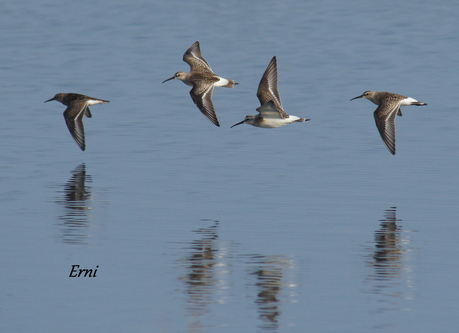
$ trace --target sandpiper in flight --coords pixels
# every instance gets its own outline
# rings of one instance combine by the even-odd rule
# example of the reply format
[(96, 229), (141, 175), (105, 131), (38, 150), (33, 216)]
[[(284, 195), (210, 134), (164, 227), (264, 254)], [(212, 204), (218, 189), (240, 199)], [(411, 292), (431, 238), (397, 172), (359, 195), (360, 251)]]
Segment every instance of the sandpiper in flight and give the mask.
[(280, 97), (278, 90), (277, 59), (274, 55), (265, 71), (259, 84), (257, 95), (261, 105), (257, 110), (259, 114), (255, 116), (248, 114), (244, 120), (232, 126), (233, 127), (244, 123), (258, 127), (267, 128), (276, 128), (294, 122), (304, 122), (311, 119), (300, 118), (292, 115), (289, 115), (283, 110)]
[(412, 98), (393, 93), (386, 92), (366, 91), (361, 95), (351, 99), (352, 100), (360, 98), (367, 98), (379, 107), (374, 112), (375, 122), (382, 139), (391, 153), (395, 156), (396, 150), (395, 119), (397, 115), (402, 116), (400, 108), (401, 106), (416, 105), (418, 106), (427, 105)]
[(110, 101), (95, 98), (79, 94), (71, 93), (59, 93), (44, 103), (54, 100), (56, 100), (67, 106), (67, 108), (63, 114), (68, 128), (72, 136), (82, 151), (85, 151), (85, 138), (83, 122), (83, 116), (92, 117), (89, 106), (99, 104), (107, 103)]
[(224, 87), (233, 88), (237, 83), (233, 80), (220, 77), (213, 72), (210, 66), (204, 58), (203, 59), (198, 40), (184, 53), (183, 60), (190, 65), (190, 73), (183, 72), (179, 71), (172, 77), (162, 82), (162, 83), (174, 79), (180, 80), (186, 84), (193, 87), (190, 92), (191, 98), (203, 114), (213, 123), (217, 126), (220, 126), (214, 108), (212, 101), (212, 95), (214, 87)]

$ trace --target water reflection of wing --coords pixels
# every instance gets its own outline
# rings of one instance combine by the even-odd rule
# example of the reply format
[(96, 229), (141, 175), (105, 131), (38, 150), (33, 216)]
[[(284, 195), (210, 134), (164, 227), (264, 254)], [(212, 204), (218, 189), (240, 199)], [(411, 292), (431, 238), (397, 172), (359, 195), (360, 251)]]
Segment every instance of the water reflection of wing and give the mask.
[(191, 241), (186, 248), (190, 252), (183, 261), (187, 272), (181, 279), (185, 282), (188, 305), (189, 312), (194, 316), (200, 316), (210, 311), (207, 307), (214, 302), (213, 296), (217, 283), (217, 277), (214, 269), (217, 262), (215, 255), (217, 251), (215, 242), (218, 237), (217, 233), (218, 229), (218, 221), (214, 221), (210, 227), (203, 228), (193, 231), (201, 236), (199, 239)]
[(258, 289), (257, 298), (255, 302), (258, 306), (259, 318), (261, 322), (259, 328), (263, 330), (275, 331), (279, 328), (278, 321), (280, 314), (281, 314), (279, 296), (286, 285), (284, 278), (284, 273), (285, 269), (291, 266), (291, 260), (283, 256), (273, 256), (253, 255), (249, 257), (248, 264), (255, 265), (255, 269), (250, 273), (258, 278), (255, 285)]
[(406, 257), (409, 250), (407, 246), (410, 242), (409, 238), (402, 238), (403, 235), (407, 235), (400, 225), (401, 220), (396, 218), (396, 207), (392, 207), (384, 212), (384, 219), (380, 220), (380, 227), (374, 233), (374, 247), (368, 248), (369, 253), (368, 257), (367, 266), (372, 270), (365, 280), (370, 286), (369, 293), (376, 295), (377, 312), (387, 311), (388, 309), (399, 310), (399, 302), (408, 296), (410, 288), (407, 289), (406, 286), (411, 286), (409, 275), (409, 262)]
[(62, 186), (63, 190), (58, 191), (60, 198), (55, 202), (64, 207), (64, 214), (58, 218), (61, 222), (62, 230), (62, 238), (63, 242), (68, 243), (79, 244), (86, 243), (88, 223), (88, 210), (92, 209), (91, 205), (91, 187), (86, 186), (86, 182), (91, 182), (91, 176), (86, 175), (86, 168), (84, 163), (76, 167), (72, 172), (72, 177)]
[[(187, 254), (179, 262), (186, 272), (181, 278), (185, 286), (185, 292), (187, 303), (187, 310), (193, 319), (190, 325), (190, 332), (201, 332), (203, 325), (200, 320), (202, 316), (211, 311), (211, 305), (218, 303), (224, 304), (227, 298), (223, 296), (228, 289), (229, 284), (227, 278), (230, 268), (235, 266), (226, 264), (225, 258), (237, 259), (229, 253), (227, 248), (219, 248), (218, 235), (219, 222), (214, 220), (212, 225), (194, 231), (200, 238), (186, 243)], [(282, 256), (246, 255), (236, 256), (244, 259), (244, 264), (249, 266), (249, 275), (256, 277), (255, 282), (250, 282), (248, 288), (256, 290), (255, 304), (257, 305), (260, 322), (259, 327), (263, 330), (276, 330), (281, 312), (280, 307), (282, 303), (278, 298), (281, 293), (292, 295), (297, 284), (287, 280), (290, 276), (290, 270), (294, 268), (292, 259)], [(248, 280), (253, 281), (253, 277)]]
[(374, 257), (374, 264), (376, 268), (376, 274), (381, 277), (385, 277), (393, 275), (398, 275), (398, 269), (401, 264), (400, 262), (402, 251), (400, 244), (400, 229), (395, 222), (402, 220), (396, 220), (396, 207), (392, 207), (385, 211), (385, 218), (380, 221), (380, 229), (375, 231), (375, 248), (373, 259)]

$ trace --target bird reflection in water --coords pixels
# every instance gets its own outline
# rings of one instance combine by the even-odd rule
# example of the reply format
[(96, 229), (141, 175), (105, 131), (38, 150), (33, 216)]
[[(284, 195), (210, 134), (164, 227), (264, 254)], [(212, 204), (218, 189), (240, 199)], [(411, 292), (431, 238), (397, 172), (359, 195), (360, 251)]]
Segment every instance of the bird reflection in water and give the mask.
[(396, 207), (392, 207), (385, 211), (385, 215), (383, 220), (380, 220), (380, 229), (375, 231), (375, 246), (373, 258), (373, 265), (375, 268), (376, 277), (381, 280), (385, 280), (399, 276), (401, 265), (401, 256), (403, 253), (400, 242), (401, 238), (400, 232), (401, 227), (397, 226), (397, 221), (402, 221), (396, 219)]
[(216, 242), (219, 222), (214, 220), (211, 226), (197, 229), (194, 232), (201, 236), (199, 239), (191, 241), (186, 249), (192, 251), (182, 260), (187, 272), (181, 279), (185, 282), (188, 307), (191, 316), (197, 317), (196, 321), (191, 324), (191, 332), (199, 332), (201, 327), (198, 317), (210, 312), (209, 305), (215, 302), (214, 295), (218, 279), (216, 276), (216, 266), (218, 258), (216, 256), (218, 250)]
[(92, 181), (91, 176), (86, 175), (86, 168), (84, 163), (76, 167), (72, 172), (72, 177), (62, 186), (63, 190), (57, 192), (62, 196), (55, 202), (60, 205), (63, 205), (65, 213), (59, 217), (60, 223), (62, 227), (62, 239), (64, 243), (75, 244), (85, 244), (88, 237), (88, 231), (87, 231), (89, 222), (88, 211), (92, 209), (91, 204), (91, 188), (85, 184)]
[(278, 320), (281, 313), (280, 308), (281, 302), (278, 300), (283, 291), (285, 295), (285, 287), (294, 285), (292, 284), (288, 285), (285, 281), (285, 270), (293, 265), (291, 260), (283, 256), (274, 256), (252, 255), (247, 263), (251, 266), (254, 265), (254, 267), (250, 274), (256, 276), (255, 286), (257, 287), (257, 296), (255, 302), (258, 306), (259, 318), (262, 323), (258, 326), (262, 330), (278, 330)]
[[(396, 207), (385, 210), (384, 219), (380, 220), (380, 229), (374, 232), (375, 247), (369, 251), (372, 251), (371, 257), (368, 261), (368, 266), (373, 267), (373, 272), (367, 278), (367, 282), (371, 282), (372, 286), (370, 293), (383, 295), (385, 297), (378, 300), (379, 306), (378, 312), (382, 312), (393, 308), (397, 303), (396, 299), (408, 299), (410, 294), (403, 286), (404, 278), (408, 288), (411, 288), (410, 278), (406, 276), (410, 271), (407, 245), (411, 242), (406, 233), (398, 223), (402, 220), (396, 218)], [(387, 296), (391, 298), (384, 298)]]

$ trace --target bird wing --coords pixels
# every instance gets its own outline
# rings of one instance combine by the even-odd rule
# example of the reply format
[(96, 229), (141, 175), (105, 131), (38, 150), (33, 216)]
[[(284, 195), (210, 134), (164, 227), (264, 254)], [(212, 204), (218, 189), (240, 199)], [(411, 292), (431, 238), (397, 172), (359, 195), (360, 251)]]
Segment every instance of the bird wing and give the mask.
[(83, 118), (84, 114), (89, 112), (85, 102), (79, 100), (72, 102), (64, 112), (64, 117), (68, 128), (72, 136), (79, 147), (83, 152), (85, 149), (85, 136), (83, 122)]
[(191, 90), (190, 93), (192, 99), (202, 113), (206, 117), (213, 123), (217, 126), (221, 126), (220, 125), (215, 112), (212, 100), (212, 96), (214, 87), (214, 84), (206, 84), (202, 82), (197, 82)]
[(270, 101), (273, 101), (280, 113), (282, 118), (288, 118), (288, 116), (283, 110), (279, 92), (278, 89), (277, 59), (275, 56), (274, 56), (271, 60), (264, 73), (258, 87), (257, 96), (262, 106), (266, 104)]
[(375, 122), (382, 139), (391, 153), (395, 156), (396, 148), (396, 140), (395, 123), (395, 119), (400, 109), (400, 100), (397, 104), (392, 101), (388, 101), (384, 100), (380, 100), (380, 104), (374, 113)]
[(185, 53), (183, 57), (183, 61), (184, 61), (190, 65), (191, 71), (191, 72), (195, 71), (212, 73), (213, 75), (213, 72), (210, 66), (207, 62), (203, 57), (201, 53), (200, 46), (198, 41), (196, 41)]
[(285, 112), (281, 109), (280, 111), (278, 108), (272, 100), (267, 103), (263, 105), (256, 109), (260, 114), (263, 118), (274, 118), (278, 119), (280, 118), (282, 119), (287, 118), (290, 116), (284, 117)]

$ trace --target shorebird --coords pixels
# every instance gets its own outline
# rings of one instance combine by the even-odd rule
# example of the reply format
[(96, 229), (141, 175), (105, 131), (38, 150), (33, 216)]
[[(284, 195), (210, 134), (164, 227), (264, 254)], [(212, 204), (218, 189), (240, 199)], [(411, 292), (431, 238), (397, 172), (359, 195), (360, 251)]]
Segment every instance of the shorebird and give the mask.
[(67, 106), (67, 108), (63, 114), (68, 128), (75, 141), (83, 152), (85, 149), (85, 138), (83, 122), (83, 115), (91, 119), (92, 116), (88, 106), (99, 104), (107, 103), (110, 101), (95, 98), (84, 95), (72, 93), (60, 93), (45, 102), (56, 100)]
[(199, 42), (197, 40), (185, 53), (182, 60), (189, 64), (190, 68), (190, 73), (179, 71), (172, 77), (163, 81), (163, 83), (173, 79), (177, 79), (192, 87), (190, 94), (193, 101), (204, 115), (213, 123), (217, 126), (220, 126), (214, 108), (212, 101), (212, 95), (214, 87), (225, 87), (232, 88), (237, 84), (234, 80), (222, 78), (214, 73), (208, 63), (203, 57), (201, 53)]
[(396, 150), (395, 118), (402, 115), (400, 108), (401, 106), (416, 105), (418, 106), (427, 105), (412, 98), (397, 94), (388, 92), (365, 91), (362, 95), (353, 98), (349, 101), (360, 98), (364, 98), (368, 99), (378, 106), (374, 113), (375, 122), (382, 139), (391, 153), (395, 156)]
[(308, 121), (311, 119), (300, 118), (296, 116), (289, 115), (283, 110), (281, 101), (277, 86), (278, 82), (277, 69), (277, 59), (275, 55), (271, 60), (263, 75), (258, 87), (257, 96), (260, 102), (261, 106), (256, 109), (259, 113), (257, 116), (247, 115), (244, 120), (232, 126), (233, 127), (242, 124), (247, 124), (258, 127), (267, 128), (274, 128), (286, 125), (295, 122), (303, 122)]

